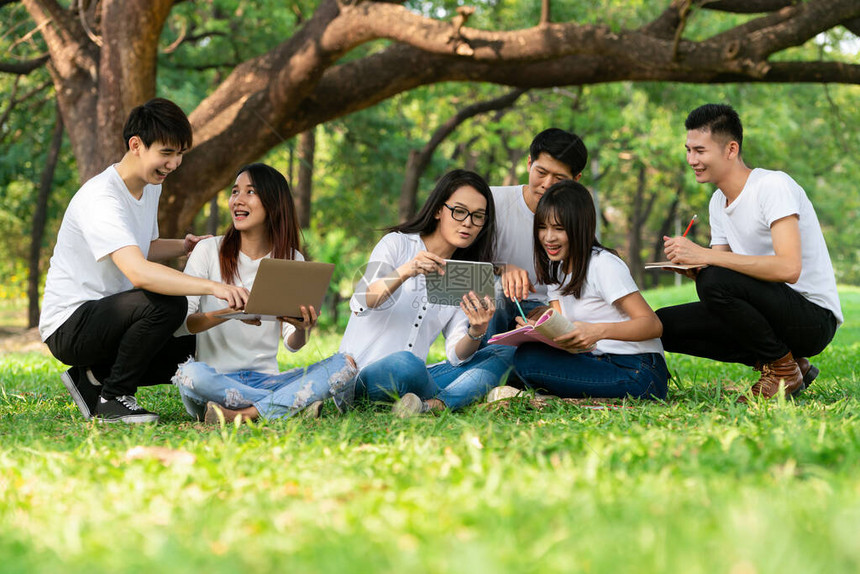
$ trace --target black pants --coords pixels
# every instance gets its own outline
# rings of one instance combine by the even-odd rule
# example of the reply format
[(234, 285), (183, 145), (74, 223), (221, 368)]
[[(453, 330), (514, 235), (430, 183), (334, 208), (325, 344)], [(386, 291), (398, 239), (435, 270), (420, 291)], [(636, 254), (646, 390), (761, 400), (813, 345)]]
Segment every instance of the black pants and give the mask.
[(784, 283), (762, 281), (728, 269), (719, 267), (707, 267), (700, 272), (695, 282), (700, 302), (658, 309), (657, 314), (663, 324), (662, 340), (665, 350), (727, 362), (742, 363), (751, 366), (776, 360), (790, 352), (796, 357), (809, 357), (819, 353), (831, 342), (836, 330), (836, 319), (831, 311), (811, 302)]
[(134, 289), (82, 304), (46, 341), (53, 355), (67, 365), (91, 368), (103, 384), (102, 397), (109, 398), (124, 395), (134, 395), (138, 387), (169, 383), (179, 364), (195, 353), (195, 336), (174, 338), (173, 333), (184, 321), (187, 311), (187, 299), (183, 296), (167, 296), (139, 289)]

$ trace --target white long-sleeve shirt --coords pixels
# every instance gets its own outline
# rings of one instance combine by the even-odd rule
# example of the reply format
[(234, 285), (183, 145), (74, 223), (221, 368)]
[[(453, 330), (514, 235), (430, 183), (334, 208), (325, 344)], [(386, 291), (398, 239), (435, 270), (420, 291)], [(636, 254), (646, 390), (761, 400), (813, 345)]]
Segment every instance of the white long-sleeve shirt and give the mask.
[(351, 355), (360, 369), (395, 352), (408, 351), (425, 361), (430, 347), (441, 332), (446, 338), (446, 354), (450, 363), (455, 366), (463, 363), (472, 357), (458, 358), (455, 347), (468, 330), (468, 318), (459, 307), (428, 303), (424, 275), (407, 279), (389, 298), (376, 308), (368, 308), (365, 297), (367, 287), (375, 281), (389, 275), (399, 266), (411, 260), (421, 251), (426, 251), (426, 247), (418, 234), (389, 233), (381, 239), (372, 252), (365, 272), (350, 301), (351, 315), (339, 351)]

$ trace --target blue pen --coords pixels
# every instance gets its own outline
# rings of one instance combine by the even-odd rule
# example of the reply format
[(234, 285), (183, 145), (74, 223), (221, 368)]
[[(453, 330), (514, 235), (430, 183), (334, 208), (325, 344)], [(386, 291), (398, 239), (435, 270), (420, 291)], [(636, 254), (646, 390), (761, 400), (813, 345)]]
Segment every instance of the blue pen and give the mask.
[(520, 314), (525, 322), (528, 323), (528, 320), (522, 309), (518, 300), (514, 298), (513, 300)]

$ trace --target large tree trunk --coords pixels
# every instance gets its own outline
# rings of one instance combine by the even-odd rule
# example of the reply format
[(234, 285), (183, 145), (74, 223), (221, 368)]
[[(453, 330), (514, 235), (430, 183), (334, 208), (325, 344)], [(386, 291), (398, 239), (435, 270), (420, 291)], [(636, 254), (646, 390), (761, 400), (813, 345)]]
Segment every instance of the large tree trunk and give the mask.
[(57, 109), (57, 117), (40, 182), (33, 218), (31, 233), (28, 267), (29, 271), (28, 282), (28, 327), (32, 328), (38, 326), (40, 314), (39, 301), (39, 287), (41, 283), (40, 262), (42, 241), (47, 219), (47, 206), (63, 139), (64, 128), (63, 119), (59, 109)]

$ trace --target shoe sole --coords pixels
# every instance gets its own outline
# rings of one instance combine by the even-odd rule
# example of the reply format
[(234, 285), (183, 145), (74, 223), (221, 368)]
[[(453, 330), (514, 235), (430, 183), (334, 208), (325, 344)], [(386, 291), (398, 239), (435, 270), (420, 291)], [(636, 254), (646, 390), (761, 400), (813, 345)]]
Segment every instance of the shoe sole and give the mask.
[(117, 423), (136, 424), (157, 423), (159, 419), (159, 416), (154, 414), (148, 414), (146, 415), (130, 415), (114, 418), (105, 418), (97, 415), (92, 418), (99, 423), (111, 424)]
[(79, 410), (86, 420), (91, 420), (93, 416), (87, 404), (71, 377), (68, 371), (61, 373), (61, 379), (63, 383)]
[(808, 389), (820, 373), (820, 369), (814, 365), (810, 363), (810, 367), (807, 372), (803, 376), (803, 382), (801, 387), (791, 394), (795, 396)]

